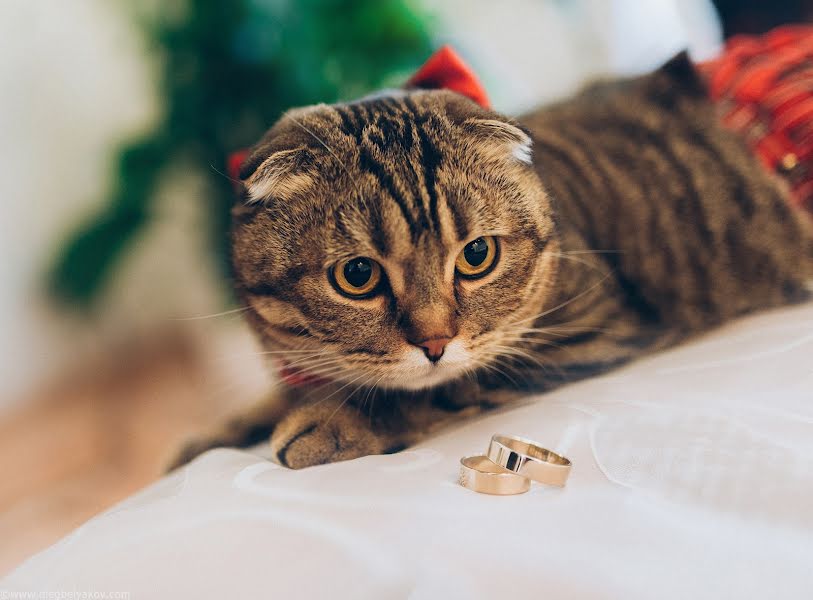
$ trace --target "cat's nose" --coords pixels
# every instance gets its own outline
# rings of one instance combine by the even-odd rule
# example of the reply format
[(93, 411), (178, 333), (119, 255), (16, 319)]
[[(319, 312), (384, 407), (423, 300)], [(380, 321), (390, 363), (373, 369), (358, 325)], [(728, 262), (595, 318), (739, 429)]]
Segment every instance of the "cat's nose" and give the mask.
[(446, 345), (453, 339), (449, 337), (440, 337), (438, 338), (428, 339), (414, 344), (422, 348), (428, 360), (434, 363), (438, 362), (443, 355)]

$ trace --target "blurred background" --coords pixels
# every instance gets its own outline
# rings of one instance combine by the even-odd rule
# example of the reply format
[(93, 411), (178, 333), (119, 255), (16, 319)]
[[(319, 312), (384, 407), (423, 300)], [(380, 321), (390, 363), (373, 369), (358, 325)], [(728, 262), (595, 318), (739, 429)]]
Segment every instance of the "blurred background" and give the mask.
[(224, 174), (227, 154), (254, 143), (284, 110), (295, 105), (351, 99), (379, 88), (398, 86), (440, 45), (450, 42), (479, 73), (497, 110), (513, 115), (565, 96), (593, 77), (649, 71), (686, 46), (697, 60), (715, 55), (725, 34), (766, 29), (813, 14), (808, 0), (773, 2), (687, 0), (354, 0), (3, 0), (0, 4), (0, 190), (4, 212), (0, 228), (0, 462), (0, 574), (118, 500), (157, 478), (177, 443), (226, 414), (260, 399), (272, 378), (233, 305), (225, 262), (226, 227), (232, 189)]

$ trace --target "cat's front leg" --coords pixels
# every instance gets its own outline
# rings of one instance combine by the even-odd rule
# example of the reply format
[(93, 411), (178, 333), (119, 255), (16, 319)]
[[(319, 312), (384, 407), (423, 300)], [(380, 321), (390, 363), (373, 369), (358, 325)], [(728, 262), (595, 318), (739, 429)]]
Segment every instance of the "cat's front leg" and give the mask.
[(270, 443), (275, 458), (281, 465), (295, 469), (357, 458), (362, 456), (395, 452), (409, 444), (406, 440), (409, 436), (374, 422), (368, 414), (351, 404), (317, 403), (300, 406), (290, 411), (274, 430)]
[(487, 395), (485, 402), (480, 390), (475, 386), (458, 386), (419, 393), (378, 392), (371, 395), (362, 392), (363, 402), (359, 403), (353, 397), (341, 402), (318, 401), (293, 408), (276, 427), (271, 438), (271, 447), (277, 461), (284, 466), (297, 469), (315, 465), (347, 460), (368, 455), (392, 453), (413, 445), (430, 434), (455, 424), (501, 403), (492, 401)]

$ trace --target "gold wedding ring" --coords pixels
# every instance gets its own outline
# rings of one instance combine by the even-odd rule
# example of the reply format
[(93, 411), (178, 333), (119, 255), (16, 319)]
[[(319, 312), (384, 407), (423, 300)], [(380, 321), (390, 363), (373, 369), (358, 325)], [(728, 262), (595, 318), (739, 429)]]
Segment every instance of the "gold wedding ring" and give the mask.
[(488, 447), (487, 458), (508, 471), (544, 484), (562, 487), (565, 485), (571, 469), (571, 462), (567, 458), (539, 446), (533, 442), (516, 436), (494, 435)]
[(461, 458), (460, 464), (459, 485), (480, 493), (496, 495), (513, 495), (527, 492), (530, 488), (530, 480), (526, 477), (509, 472), (497, 465), (486, 457), (481, 455)]

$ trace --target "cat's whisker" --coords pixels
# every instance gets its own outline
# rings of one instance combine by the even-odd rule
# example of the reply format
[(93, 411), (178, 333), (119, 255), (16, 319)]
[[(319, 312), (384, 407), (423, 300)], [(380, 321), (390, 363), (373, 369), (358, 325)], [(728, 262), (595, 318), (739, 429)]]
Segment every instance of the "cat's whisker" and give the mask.
[(511, 363), (507, 364), (501, 360), (504, 357), (500, 354), (494, 354), (489, 357), (493, 361), (491, 364), (492, 369), (497, 373), (501, 375), (510, 381), (516, 386), (519, 387), (518, 382), (514, 379), (510, 375), (494, 364), (495, 362), (501, 366), (509, 370), (512, 368), (510, 364)]
[(498, 345), (494, 348), (502, 351), (503, 355), (510, 356), (521, 357), (534, 363), (539, 364), (536, 356), (527, 352), (523, 349), (513, 346), (506, 346)]
[(512, 357), (523, 359), (532, 363), (541, 368), (545, 369), (546, 365), (542, 363), (540, 358), (523, 351), (521, 351), (516, 348), (512, 347), (499, 346), (496, 348), (502, 350), (502, 356), (514, 356)]
[[(510, 366), (510, 372), (516, 377), (520, 378), (525, 385), (529, 387), (533, 384), (533, 379), (530, 377), (532, 373), (525, 369), (520, 369), (516, 361), (512, 360), (509, 362)], [(506, 354), (501, 355), (505, 360), (509, 360), (511, 358), (516, 358)]]
[(544, 370), (548, 370), (545, 367), (550, 366), (558, 369), (557, 364), (552, 362), (546, 363), (543, 362), (543, 356), (532, 355), (520, 350), (515, 347), (497, 346), (494, 348), (502, 350), (502, 356), (513, 356), (523, 358), (536, 364)]
[[(577, 360), (578, 355), (573, 348), (567, 346), (563, 346), (547, 340), (541, 339), (539, 340), (535, 340), (533, 344), (541, 345), (551, 347), (568, 355), (573, 359)], [(537, 361), (531, 357), (535, 355), (529, 355), (527, 359)], [(513, 351), (517, 348), (512, 347)], [(553, 361), (549, 364), (555, 364)]]
[[(539, 340), (537, 343), (547, 346), (553, 347), (558, 350), (567, 354), (576, 361), (578, 354), (571, 348), (566, 346), (562, 346), (549, 341), (543, 340)], [(536, 355), (529, 355), (528, 359), (533, 361), (541, 365), (536, 359), (539, 358), (541, 361), (541, 357), (537, 357)], [(548, 364), (555, 367), (557, 362), (552, 361)]]
[[(335, 381), (326, 378), (323, 382), (319, 384), (314, 387), (308, 387), (306, 391), (306, 397), (309, 402), (315, 395), (316, 395), (323, 390), (335, 384)], [(322, 402), (320, 400), (312, 404), (317, 405)], [(335, 373), (341, 373), (344, 369), (342, 366), (342, 369)], [(332, 375), (333, 373), (329, 373)]]
[[(331, 393), (315, 402), (314, 406), (321, 404), (365, 376), (363, 373), (347, 381), (340, 379), (338, 380), (328, 381), (314, 389), (314, 393), (332, 385), (343, 384)], [(337, 373), (343, 373), (347, 371), (346, 367), (342, 366)]]
[[(325, 379), (336, 374), (343, 372), (347, 368), (341, 362), (340, 357), (331, 357), (324, 359), (317, 360), (317, 357), (305, 357), (307, 358), (289, 364), (289, 366), (298, 366), (298, 371), (304, 375), (320, 379)], [(284, 382), (285, 378), (280, 378), (279, 381)], [(326, 385), (333, 382), (326, 381)], [(309, 360), (314, 362), (307, 362)]]
[(294, 354), (298, 355), (306, 353), (315, 356), (324, 354), (324, 351), (308, 350), (277, 350), (273, 351), (264, 351), (244, 353), (224, 354), (213, 357), (214, 361), (219, 362), (243, 358), (250, 358), (268, 356), (275, 358), (279, 355), (287, 355)]
[(499, 337), (501, 341), (525, 342), (532, 343), (537, 343), (542, 340), (554, 343), (554, 340), (548, 336), (554, 336), (554, 338), (564, 338), (564, 341), (573, 336), (571, 334), (567, 334), (544, 331), (540, 332), (508, 332)]
[[(283, 359), (291, 353), (279, 351), (281, 352), (270, 352), (240, 353), (219, 355), (212, 358), (212, 362), (215, 364), (219, 364), (231, 362), (237, 359), (247, 359), (259, 357), (267, 357), (273, 359)], [(316, 357), (321, 356), (324, 354), (311, 351), (308, 355), (304, 352), (295, 352), (292, 357), (298, 359), (302, 358), (303, 354), (307, 357)]]
[(600, 268), (607, 265), (598, 265), (577, 257), (557, 252), (551, 252), (551, 254), (560, 258), (573, 261), (598, 271), (602, 271), (603, 274), (607, 272)]
[[(499, 342), (508, 342), (532, 344), (546, 344), (560, 349), (563, 347), (545, 336), (543, 332), (532, 334), (520, 332), (514, 332), (508, 331), (501, 334), (498, 339), (488, 344), (490, 348), (502, 347)], [(514, 346), (509, 347), (514, 349)]]
[(297, 371), (305, 375), (313, 377), (322, 377), (331, 374), (339, 373), (347, 369), (341, 362), (341, 358), (335, 357), (328, 359), (309, 363), (304, 360), (289, 364), (289, 366), (298, 366)]
[(563, 251), (559, 254), (571, 255), (594, 254), (623, 254), (626, 252), (622, 250), (586, 250)]
[(611, 275), (611, 273), (607, 273), (597, 282), (575, 296), (566, 301), (563, 302), (556, 306), (546, 310), (536, 315), (510, 323), (509, 326), (522, 324), (523, 323), (541, 318), (561, 309), (578, 300), (604, 284), (604, 283)]
[(324, 367), (332, 366), (336, 365), (339, 361), (338, 357), (310, 356), (306, 356), (297, 360), (285, 363), (285, 369), (294, 369), (295, 371), (312, 375), (315, 374), (315, 371)]
[(564, 331), (571, 332), (575, 331), (582, 332), (592, 331), (603, 332), (609, 332), (613, 330), (608, 327), (586, 326), (570, 325), (575, 321), (566, 322), (566, 323), (538, 328), (530, 327), (513, 327), (505, 329), (510, 332), (544, 332), (555, 333), (559, 331)]
[(210, 169), (219, 175), (220, 175), (229, 181), (233, 183), (241, 186), (243, 182), (230, 176), (226, 173), (223, 172), (214, 166), (211, 162), (209, 165)]
[(224, 316), (236, 314), (246, 311), (249, 307), (243, 307), (206, 315), (188, 317), (184, 317), (170, 318), (169, 321), (192, 321), (209, 319)]
[[(360, 406), (359, 412), (366, 407), (367, 401), (374, 397), (373, 395), (376, 390), (378, 385), (383, 378), (385, 374), (381, 374), (376, 380), (366, 393), (364, 398)], [(370, 421), (372, 424), (372, 403), (371, 401), (370, 416)]]
[[(513, 367), (512, 374), (518, 377), (521, 377), (523, 381), (526, 385), (533, 382), (533, 379), (530, 378), (531, 373), (522, 373), (518, 371), (515, 367)], [(494, 356), (487, 356), (486, 359), (488, 361), (488, 367), (486, 371), (490, 370), (494, 372), (498, 372), (494, 368), (493, 364)], [(500, 370), (499, 374), (500, 374), (504, 377), (508, 377), (505, 372)], [(547, 369), (543, 368), (543, 372), (547, 372)], [(519, 389), (516, 385), (515, 383), (515, 389)], [(513, 380), (513, 376), (509, 378)]]
[(560, 350), (566, 347), (546, 338), (536, 338), (528, 336), (502, 336), (500, 341), (511, 342), (524, 342), (530, 345), (537, 344), (542, 344), (550, 346)]
[(463, 376), (467, 378), (471, 383), (476, 384), (477, 382), (477, 368), (480, 362), (477, 358), (473, 357), (470, 360), (470, 365), (468, 364), (464, 367), (463, 372)]
[[(364, 396), (359, 404), (358, 409), (359, 415), (361, 415), (361, 412), (367, 404), (367, 400), (369, 400), (370, 396), (375, 390), (381, 380), (385, 376), (382, 374), (375, 378), (375, 375), (371, 376), (368, 381), (363, 384), (363, 386), (359, 386), (359, 389), (364, 386), (366, 386), (367, 390), (364, 394)], [(369, 383), (370, 380), (375, 379), (372, 384)]]
[(489, 350), (489, 354), (496, 354), (504, 356), (519, 356), (534, 361), (541, 360), (541, 357), (533, 354), (529, 354), (525, 349), (518, 346), (508, 346), (501, 344), (493, 344)]
[(542, 336), (545, 340), (547, 335), (551, 335), (563, 338), (566, 338), (583, 333), (600, 333), (605, 336), (612, 339), (618, 339), (624, 337), (612, 328), (608, 327), (585, 326), (573, 325), (576, 320), (574, 320), (560, 324), (537, 328), (516, 326), (509, 327), (504, 330), (504, 335), (509, 336), (516, 335), (520, 335), (529, 339), (536, 339), (536, 336)]
[(574, 328), (570, 330), (560, 331), (556, 331), (548, 329), (544, 329), (537, 331), (523, 331), (507, 332), (507, 335), (520, 335), (528, 337), (529, 339), (535, 336), (545, 336), (550, 335), (559, 338), (564, 338), (566, 340), (580, 334), (593, 333), (599, 333), (611, 336), (616, 335), (610, 329), (598, 328)]
[(527, 376), (519, 370), (514, 362), (509, 360), (509, 356), (505, 354), (499, 354), (496, 359), (511, 375), (510, 376), (506, 374), (514, 384), (516, 389), (520, 388), (514, 377), (520, 378), (525, 385), (529, 385), (529, 380)]
[(252, 356), (272, 355), (279, 354), (300, 354), (304, 353), (319, 354), (325, 354), (330, 352), (326, 350), (317, 350), (295, 349), (285, 350), (261, 351), (249, 354)]
[(478, 359), (472, 359), (471, 363), (473, 368), (467, 368), (466, 372), (470, 377), (473, 384), (478, 385), (478, 373), (481, 371), (486, 373), (490, 373), (490, 365), (487, 363)]
[[(556, 350), (564, 353), (575, 359), (578, 355), (573, 348), (566, 346), (561, 345), (547, 340), (541, 339), (530, 341), (529, 345), (534, 346), (544, 346), (552, 348)], [(539, 349), (535, 348), (533, 349), (539, 352)], [(521, 340), (515, 340), (518, 342)]]
[[(349, 382), (339, 388), (319, 402), (320, 403), (326, 400), (345, 389), (357, 381), (366, 377), (366, 374), (361, 374)], [(342, 407), (352, 398), (353, 394), (352, 393), (346, 395), (346, 396), (323, 424), (326, 427)]]
[(492, 372), (491, 371), (491, 365), (486, 360), (482, 360), (479, 358), (472, 358), (471, 363), (475, 367), (472, 369), (468, 369), (468, 370), (472, 376), (472, 380), (475, 384), (479, 382), (477, 376), (480, 369), (488, 373)]
[(323, 362), (312, 364), (298, 370), (298, 373), (311, 378), (327, 379), (328, 375), (334, 375), (345, 370), (345, 367), (336, 361), (332, 361), (328, 362)]

